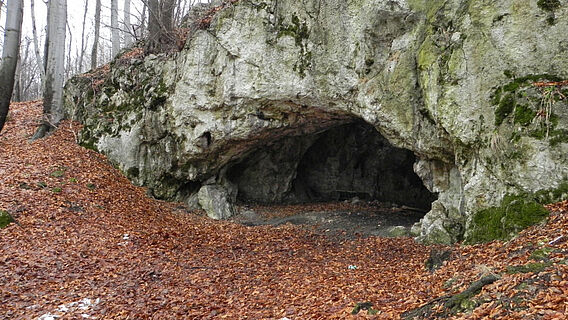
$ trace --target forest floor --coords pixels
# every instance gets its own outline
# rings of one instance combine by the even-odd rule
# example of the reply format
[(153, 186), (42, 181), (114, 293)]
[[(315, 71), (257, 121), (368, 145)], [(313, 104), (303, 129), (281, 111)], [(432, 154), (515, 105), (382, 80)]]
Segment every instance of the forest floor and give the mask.
[[(65, 121), (52, 136), (32, 143), (28, 141), (40, 118), (42, 104), (38, 102), (12, 104), (7, 125), (0, 136), (0, 210), (5, 210), (17, 220), (0, 231), (0, 319), (356, 319), (397, 319), (405, 312), (433, 302), (431, 310), (424, 311), (425, 318), (449, 317), (455, 319), (564, 319), (568, 309), (568, 201), (549, 206), (551, 215), (546, 224), (528, 228), (512, 241), (469, 246), (423, 246), (409, 238), (357, 237), (330, 237), (320, 230), (291, 224), (250, 226), (228, 221), (212, 221), (197, 213), (189, 213), (179, 204), (160, 201), (148, 197), (144, 188), (134, 186), (101, 155), (78, 146), (75, 141), (79, 126)], [(497, 280), (484, 286), (475, 297), (462, 300), (450, 310), (438, 303), (465, 290), (474, 282), (487, 275), (495, 275)], [(452, 251), (440, 269), (431, 272), (424, 266), (432, 249)]]

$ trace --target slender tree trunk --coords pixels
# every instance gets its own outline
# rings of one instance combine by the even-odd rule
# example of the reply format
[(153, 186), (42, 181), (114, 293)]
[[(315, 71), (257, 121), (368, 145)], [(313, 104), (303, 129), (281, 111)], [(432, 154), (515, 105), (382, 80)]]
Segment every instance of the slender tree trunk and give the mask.
[(182, 3), (182, 1), (180, 0), (177, 1), (177, 3), (174, 15), (174, 20), (177, 25), (181, 19), (181, 15), (183, 14)]
[(28, 79), (28, 74), (26, 73), (27, 67), (26, 63), (28, 62), (29, 51), (30, 43), (30, 39), (26, 37), (24, 46), (21, 42), (20, 45), (20, 49), (19, 58), (17, 64), (16, 75), (16, 79), (15, 86), (13, 94), (13, 101), (17, 102), (24, 101), (26, 95), (25, 88), (26, 88), (25, 84)]
[(147, 2), (145, 1), (143, 1), (143, 6), (141, 20), (140, 26), (140, 30), (139, 37), (142, 38), (143, 38), (145, 33), (146, 27), (146, 18), (147, 6)]
[(162, 28), (163, 32), (168, 34), (171, 37), (173, 37), (174, 19), (174, 13), (176, 6), (176, 0), (162, 0), (160, 9), (161, 15)]
[(111, 0), (111, 30), (112, 52), (112, 56), (113, 58), (117, 56), (120, 50), (120, 36), (118, 22), (118, 0)]
[(91, 54), (91, 69), (95, 69), (98, 65), (97, 61), (98, 51), (98, 43), (100, 35), (100, 22), (101, 4), (101, 0), (96, 0), (95, 18), (95, 22), (94, 41)]
[(176, 5), (176, 0), (148, 0), (149, 20), (148, 29), (149, 33), (146, 48), (146, 53), (153, 53), (170, 50), (175, 47), (175, 38), (173, 32), (173, 24), (174, 12)]
[(0, 133), (4, 125), (8, 112), (14, 85), (14, 79), (17, 63), (21, 33), (21, 28), (23, 17), (23, 0), (9, 0), (7, 3), (7, 9), (5, 30), (2, 57), (2, 64), (0, 68)]
[(36, 81), (37, 73), (38, 73), (35, 69), (36, 64), (34, 64), (35, 58), (30, 55), (33, 55), (32, 39), (27, 37), (25, 43), (20, 44), (24, 46), (23, 56), (20, 54), (21, 63), (22, 67), (22, 79), (21, 83), (22, 101), (32, 100), (34, 97), (34, 93), (30, 92), (31, 87)]
[(73, 41), (72, 40), (72, 33), (70, 27), (68, 23), (66, 23), (67, 30), (69, 35), (69, 39), (67, 43), (67, 49), (63, 52), (65, 53), (65, 57), (67, 60), (65, 64), (64, 65), (64, 82), (68, 79), (69, 79), (72, 73), (72, 66), (71, 59), (72, 45)]
[(124, 0), (124, 29), (125, 27), (124, 33), (125, 39), (124, 37), (125, 47), (129, 47), (131, 46), (133, 42), (133, 38), (132, 33), (133, 32), (130, 19), (131, 15), (130, 9), (130, 5), (131, 1), (129, 0)]
[(87, 0), (85, 2), (85, 7), (83, 17), (82, 27), (81, 40), (81, 44), (79, 57), (78, 68), (78, 73), (81, 73), (83, 69), (83, 63), (85, 48), (85, 33), (86, 17), (88, 10), (88, 5), (89, 1)]
[(41, 83), (43, 83), (45, 76), (45, 71), (40, 53), (38, 38), (37, 33), (35, 14), (35, 11), (34, 0), (30, 0), (31, 15), (32, 21), (32, 28), (34, 47), (35, 56), (39, 71), (40, 79)]
[(47, 64), (45, 86), (43, 96), (43, 119), (42, 123), (32, 138), (32, 140), (38, 139), (43, 137), (50, 131), (56, 127), (63, 117), (62, 100), (65, 68), (66, 20), (67, 3), (66, 0), (50, 0), (49, 5), (48, 33), (49, 43), (47, 57)]
[[(47, 10), (47, 14), (46, 21), (47, 21), (45, 30), (46, 32), (44, 47), (43, 60), (43, 62), (44, 76), (47, 69), (47, 55), (49, 51), (49, 47), (50, 43), (49, 39), (50, 33), (49, 19), (50, 13), (51, 3), (49, 0), (47, 3), (46, 1)], [(42, 87), (42, 93), (43, 91), (43, 85)]]
[(156, 51), (159, 46), (160, 28), (161, 30), (160, 23), (160, 5), (158, 0), (148, 0), (148, 9), (149, 13), (148, 24), (148, 38), (146, 47), (146, 51), (151, 53)]
[(18, 102), (22, 101), (21, 98), (21, 89), (22, 75), (21, 54), (18, 58), (17, 63), (16, 70), (14, 78), (14, 86), (12, 94), (12, 102)]
[(25, 81), (23, 87), (23, 97), (24, 101), (32, 100), (36, 98), (35, 91), (32, 86), (38, 83), (38, 78), (37, 64), (35, 64), (35, 60), (33, 44), (33, 39), (29, 38), (31, 39), (27, 39), (26, 45), (25, 56), (23, 60), (24, 70), (25, 70), (24, 77)]

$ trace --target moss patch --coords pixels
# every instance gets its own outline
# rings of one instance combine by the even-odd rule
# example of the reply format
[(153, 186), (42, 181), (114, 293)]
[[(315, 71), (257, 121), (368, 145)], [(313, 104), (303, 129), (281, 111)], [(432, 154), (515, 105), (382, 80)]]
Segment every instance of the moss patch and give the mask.
[(557, 188), (551, 189), (543, 190), (536, 192), (534, 196), (539, 203), (548, 204), (566, 200), (568, 200), (568, 182), (562, 182)]
[(512, 94), (508, 94), (499, 101), (497, 109), (495, 111), (495, 124), (496, 126), (500, 126), (502, 124), (506, 117), (507, 117), (511, 114), (515, 107), (515, 100), (513, 95)]
[(516, 78), (513, 72), (505, 69), (504, 74), (512, 80), (496, 89), (491, 96), (493, 105), (495, 106), (495, 126), (509, 125), (514, 127), (512, 140), (518, 140), (523, 136), (527, 136), (541, 140), (547, 140), (552, 147), (562, 143), (568, 142), (568, 130), (560, 129), (556, 128), (561, 120), (559, 116), (552, 112), (552, 105), (563, 100), (564, 94), (561, 88), (554, 87), (538, 88), (532, 85), (533, 83), (542, 81), (559, 82), (563, 79), (554, 75), (546, 74), (528, 75)]
[(516, 105), (514, 115), (514, 123), (524, 126), (525, 126), (529, 125), (536, 116), (536, 112), (532, 110), (532, 109), (525, 105)]
[(537, 273), (541, 272), (546, 268), (552, 265), (551, 264), (550, 262), (542, 263), (544, 262), (537, 262), (535, 263), (530, 263), (525, 265), (509, 266), (507, 267), (506, 272), (510, 274), (525, 273)]
[[(351, 313), (352, 315), (356, 315), (357, 314), (362, 310), (367, 310), (369, 315), (370, 313), (374, 311), (372, 307), (373, 305), (373, 303), (369, 302), (361, 302), (356, 304)], [(374, 314), (377, 312), (373, 313)]]
[(549, 138), (549, 143), (552, 147), (556, 146), (561, 143), (568, 143), (568, 130), (562, 129), (564, 130), (554, 130), (550, 133)]
[(289, 36), (294, 38), (296, 46), (303, 46), (303, 41), (309, 37), (309, 30), (307, 25), (305, 22), (301, 22), (298, 16), (294, 15), (292, 17), (292, 24), (288, 25), (284, 25), (280, 27), (277, 37), (279, 38), (283, 36)]
[(539, 261), (549, 261), (549, 258), (548, 258), (551, 253), (555, 251), (555, 249), (550, 247), (543, 247), (532, 252), (529, 258), (532, 260)]
[(0, 229), (4, 228), (8, 225), (14, 221), (11, 215), (9, 215), (7, 211), (1, 210), (0, 211)]
[(466, 236), (465, 243), (478, 243), (487, 242), (498, 239), (507, 240), (511, 238), (520, 231), (528, 227), (538, 223), (547, 218), (549, 213), (541, 204), (535, 201), (533, 197), (525, 195), (517, 195), (519, 196), (508, 195), (503, 200), (499, 207), (492, 207), (478, 212), (473, 215), (472, 220), (471, 231)]
[(62, 177), (65, 173), (65, 171), (63, 170), (57, 170), (51, 173), (52, 178), (53, 177)]
[(547, 11), (552, 12), (559, 8), (561, 5), (560, 0), (538, 0), (537, 4), (540, 9)]
[(308, 26), (306, 22), (301, 22), (297, 15), (293, 15), (291, 20), (291, 24), (285, 25), (280, 26), (278, 31), (277, 38), (288, 36), (294, 38), (296, 46), (300, 48), (300, 55), (299, 59), (294, 66), (294, 71), (298, 72), (303, 79), (306, 75), (306, 70), (311, 67), (312, 53), (308, 50), (306, 41), (309, 37), (310, 32)]

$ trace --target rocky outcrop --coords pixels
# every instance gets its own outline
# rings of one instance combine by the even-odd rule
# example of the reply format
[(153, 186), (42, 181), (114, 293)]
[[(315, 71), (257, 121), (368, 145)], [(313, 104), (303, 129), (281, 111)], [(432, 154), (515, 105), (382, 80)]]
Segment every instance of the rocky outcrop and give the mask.
[[(104, 153), (136, 183), (148, 186), (156, 197), (182, 200), (193, 199), (202, 186), (214, 184), (248, 198), (280, 202), (294, 196), (293, 188), (303, 161), (317, 140), (339, 126), (364, 122), (375, 128), (394, 148), (407, 150), (415, 157), (414, 170), (431, 194), (421, 193), (418, 197), (438, 196), (423, 220), (412, 229), (422, 242), (456, 242), (476, 229), (475, 213), (500, 204), (505, 195), (547, 193), (559, 188), (568, 178), (568, 110), (564, 80), (568, 79), (568, 40), (568, 6), (559, 1), (510, 0), (484, 2), (465, 0), (305, 0), (242, 0), (219, 9), (208, 26), (192, 30), (185, 46), (176, 56), (128, 56), (115, 60), (109, 73), (99, 78), (83, 76), (70, 80), (66, 87), (66, 109), (85, 125), (81, 137), (83, 143)], [(379, 195), (378, 189), (389, 185), (355, 179), (347, 191)], [(335, 187), (318, 194), (337, 195), (347, 178), (342, 177)], [(254, 178), (262, 181), (270, 190), (254, 188)], [(392, 185), (413, 179), (407, 171)], [(347, 149), (332, 151), (339, 154), (354, 155), (345, 142)], [(381, 172), (376, 161), (371, 172)], [(366, 185), (373, 190), (360, 191), (359, 187)]]

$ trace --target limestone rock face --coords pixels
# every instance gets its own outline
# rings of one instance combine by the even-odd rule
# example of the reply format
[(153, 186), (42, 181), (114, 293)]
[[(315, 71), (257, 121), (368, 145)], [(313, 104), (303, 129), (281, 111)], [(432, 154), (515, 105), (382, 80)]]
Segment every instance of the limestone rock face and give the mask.
[[(204, 184), (216, 184), (243, 196), (285, 202), (298, 179), (300, 164), (320, 134), (339, 126), (363, 121), (375, 128), (393, 147), (406, 149), (416, 157), (414, 171), (437, 198), (422, 221), (412, 229), (420, 241), (449, 243), (459, 241), (471, 230), (472, 215), (482, 209), (498, 205), (506, 194), (532, 193), (557, 188), (568, 179), (568, 86), (537, 86), (533, 84), (568, 80), (568, 5), (540, 8), (536, 1), (516, 0), (488, 1), (454, 0), (260, 0), (235, 2), (218, 11), (207, 27), (192, 29), (185, 47), (175, 56), (128, 57), (115, 59), (107, 74), (76, 77), (68, 82), (65, 95), (67, 112), (85, 124), (81, 137), (83, 143), (104, 153), (136, 183), (147, 186), (158, 198), (189, 200)], [(261, 191), (239, 182), (261, 179), (274, 188)], [(367, 193), (375, 193), (383, 185), (375, 183)], [(231, 181), (237, 175), (247, 179)]]

